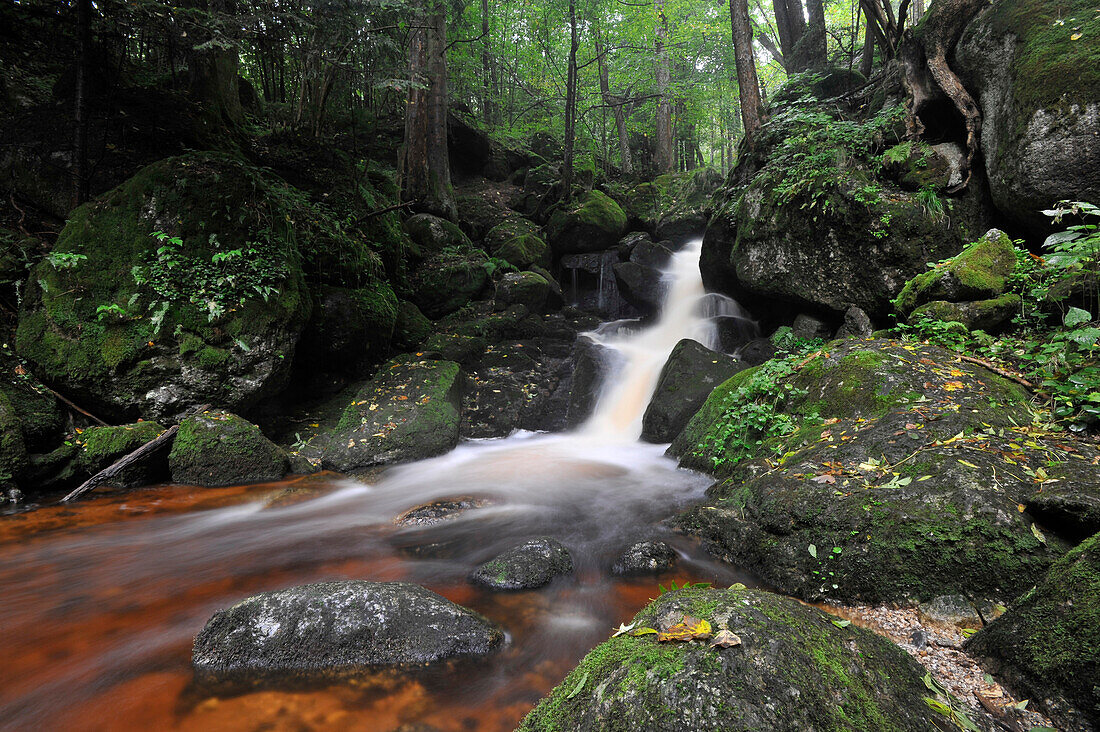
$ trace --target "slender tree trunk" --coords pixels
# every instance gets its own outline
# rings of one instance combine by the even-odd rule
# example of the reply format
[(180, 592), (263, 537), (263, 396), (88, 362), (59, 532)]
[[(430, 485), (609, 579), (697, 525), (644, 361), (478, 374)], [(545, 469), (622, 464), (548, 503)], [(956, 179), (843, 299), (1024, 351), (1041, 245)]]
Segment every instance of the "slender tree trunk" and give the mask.
[(421, 8), (410, 36), (410, 76), (412, 84), (408, 96), (402, 179), (403, 200), (413, 202), (415, 209), (452, 219), (457, 215), (451, 182), (447, 144), (447, 118), (448, 106), (447, 73), (445, 57), (446, 39), (446, 15), (443, 0), (426, 0), (430, 5)]
[(753, 52), (751, 25), (746, 0), (730, 0), (731, 25), (734, 45), (741, 114), (746, 138), (750, 147), (754, 145), (757, 134), (762, 124), (763, 110), (758, 79)]
[(633, 167), (626, 124), (624, 105), (610, 93), (609, 78), (605, 55), (606, 50), (601, 34), (600, 27), (597, 23), (594, 27), (595, 44), (598, 62), (602, 98), (605, 104), (611, 107), (612, 112), (616, 127), (620, 152), (620, 163), (623, 174), (628, 175), (633, 174)]
[(656, 120), (656, 136), (655, 169), (660, 174), (674, 171), (675, 161), (672, 146), (672, 113), (668, 90), (671, 77), (669, 56), (666, 44), (669, 36), (668, 22), (664, 10), (664, 0), (657, 0), (658, 24), (656, 30), (656, 89), (658, 96)]
[(874, 21), (867, 17), (866, 12), (861, 9), (862, 16), (865, 20), (864, 41), (860, 66), (860, 72), (866, 78), (870, 78), (873, 69), (875, 41), (874, 34), (871, 27)]
[(481, 23), (482, 43), (481, 62), (482, 108), (483, 120), (487, 127), (491, 125), (493, 121), (491, 85), (490, 54), (489, 19), (488, 0), (481, 0)]
[(88, 131), (89, 127), (88, 112), (87, 84), (91, 51), (91, 22), (92, 4), (91, 0), (77, 0), (77, 26), (78, 48), (77, 71), (74, 101), (74, 113), (75, 123), (72, 170), (73, 200), (74, 207), (82, 204), (87, 200), (89, 188), (88, 163)]
[[(244, 121), (244, 114), (239, 95), (239, 51), (235, 48), (210, 47), (199, 50), (199, 39), (192, 39), (193, 45), (189, 53), (189, 66), (192, 98), (230, 127), (237, 127)], [(208, 3), (197, 3), (210, 11), (225, 16), (236, 14), (231, 0), (209, 0)]]
[(806, 8), (808, 16), (806, 31), (800, 43), (804, 69), (820, 69), (827, 65), (826, 25), (823, 0), (806, 0)]
[(576, 134), (577, 84), (577, 52), (579, 47), (575, 0), (569, 0), (569, 19), (571, 38), (568, 60), (566, 105), (565, 112), (565, 128), (564, 155), (562, 175), (565, 203), (570, 203), (572, 199), (572, 190), (574, 162), (574, 147)]

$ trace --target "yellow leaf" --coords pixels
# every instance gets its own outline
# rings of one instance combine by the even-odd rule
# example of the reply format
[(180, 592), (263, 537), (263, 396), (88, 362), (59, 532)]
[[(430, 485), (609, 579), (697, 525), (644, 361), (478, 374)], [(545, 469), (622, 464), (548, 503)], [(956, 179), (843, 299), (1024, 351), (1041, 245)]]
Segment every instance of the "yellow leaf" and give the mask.
[(1082, 36), (1082, 33), (1078, 32), (1079, 33), (1075, 33), (1070, 37), (1071, 41), (1075, 41), (1079, 40)]
[(711, 627), (708, 621), (684, 615), (683, 621), (674, 625), (664, 632), (658, 633), (657, 640), (661, 642), (674, 641), (689, 641), (693, 639), (711, 637)]

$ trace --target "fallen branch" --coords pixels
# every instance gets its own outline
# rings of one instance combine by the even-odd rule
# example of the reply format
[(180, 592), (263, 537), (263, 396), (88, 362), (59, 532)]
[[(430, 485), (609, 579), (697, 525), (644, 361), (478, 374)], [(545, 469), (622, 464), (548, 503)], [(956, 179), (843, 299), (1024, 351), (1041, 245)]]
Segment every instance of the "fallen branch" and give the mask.
[(1037, 387), (1022, 376), (987, 360), (961, 354), (957, 357), (964, 361), (980, 365), (993, 372), (1001, 376), (1012, 380), (1030, 390), (1035, 391)]
[(69, 407), (79, 413), (87, 417), (102, 426), (109, 426), (108, 423), (87, 411), (82, 408), (61, 394), (47, 386), (43, 385), (49, 392)]
[(360, 221), (365, 220), (414, 205), (418, 201), (407, 201), (409, 202), (400, 203), (377, 210), (369, 212), (360, 217)]
[(160, 435), (121, 458), (103, 470), (97, 473), (84, 483), (63, 498), (61, 503), (67, 503), (115, 477), (127, 468), (139, 462), (172, 442), (179, 429), (179, 425), (173, 425)]

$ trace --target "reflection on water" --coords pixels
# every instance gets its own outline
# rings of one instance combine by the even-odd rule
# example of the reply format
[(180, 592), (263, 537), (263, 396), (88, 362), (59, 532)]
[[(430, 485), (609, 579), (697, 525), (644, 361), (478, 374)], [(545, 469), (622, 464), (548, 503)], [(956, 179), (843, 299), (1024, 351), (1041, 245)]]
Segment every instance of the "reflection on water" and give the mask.
[[(590, 649), (655, 595), (658, 580), (706, 580), (726, 584), (747, 579), (705, 558), (694, 544), (659, 527), (659, 522), (702, 496), (708, 479), (676, 468), (660, 446), (637, 443), (635, 429), (664, 360), (678, 339), (701, 330), (696, 244), (674, 258), (666, 314), (655, 326), (608, 342), (629, 356), (590, 424), (575, 433), (559, 435), (518, 434), (507, 439), (466, 443), (448, 455), (391, 469), (371, 486), (328, 475), (268, 486), (206, 490), (175, 486), (99, 496), (71, 507), (56, 507), (0, 519), (0, 729), (392, 729), (404, 723), (424, 722), (443, 730), (508, 730)], [(413, 581), (477, 610), (503, 626), (511, 639), (506, 649), (488, 659), (411, 675), (386, 674), (310, 691), (269, 689), (226, 698), (191, 687), (190, 641), (213, 612), (253, 593), (333, 578)], [(537, 592), (491, 594), (466, 584), (465, 577), (479, 563), (523, 540), (537, 535), (552, 535), (571, 549), (577, 572)], [(611, 579), (607, 571), (618, 554), (634, 541), (663, 537), (682, 553), (679, 569), (665, 577), (631, 581)], [(398, 527), (393, 519), (418, 504), (460, 496), (479, 499), (480, 506), (433, 526)]]

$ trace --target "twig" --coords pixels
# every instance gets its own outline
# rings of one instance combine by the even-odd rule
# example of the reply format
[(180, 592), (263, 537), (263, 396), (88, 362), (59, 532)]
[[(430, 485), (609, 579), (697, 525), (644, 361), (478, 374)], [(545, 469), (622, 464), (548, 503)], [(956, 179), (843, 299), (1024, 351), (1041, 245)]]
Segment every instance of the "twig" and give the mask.
[(1020, 375), (998, 366), (992, 362), (984, 359), (961, 354), (957, 357), (964, 361), (980, 365), (1001, 376), (1012, 380), (1030, 390), (1036, 391), (1036, 386)]
[(149, 455), (157, 451), (172, 441), (179, 429), (179, 425), (174, 425), (152, 440), (147, 442), (101, 471), (97, 473), (62, 499), (63, 504), (72, 501), (101, 484), (111, 479), (130, 466), (140, 461)]
[(410, 201), (398, 204), (397, 204), (381, 209), (369, 212), (360, 217), (360, 221), (368, 219), (391, 212), (397, 210), (409, 207), (417, 203), (417, 201)]
[(102, 426), (109, 426), (108, 423), (96, 416), (85, 410), (58, 392), (43, 384), (43, 386), (62, 402), (72, 409), (85, 416)]

